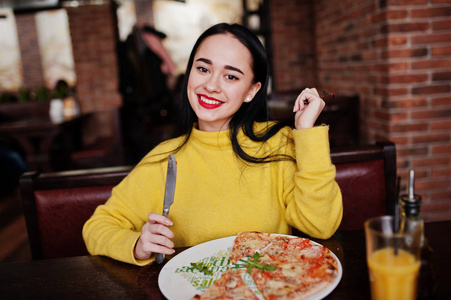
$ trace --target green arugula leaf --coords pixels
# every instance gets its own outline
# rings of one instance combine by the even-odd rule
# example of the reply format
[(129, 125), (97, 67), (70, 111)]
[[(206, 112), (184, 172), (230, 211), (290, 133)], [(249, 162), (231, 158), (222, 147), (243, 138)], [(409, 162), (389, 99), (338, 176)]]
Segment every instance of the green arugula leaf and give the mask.
[(202, 272), (206, 275), (213, 275), (213, 272), (207, 268), (209, 267), (203, 262), (199, 262), (201, 263), (190, 263), (192, 267), (188, 269), (192, 270), (196, 269)]
[(261, 265), (259, 260), (261, 256), (260, 253), (256, 252), (255, 252), (253, 256), (250, 258), (248, 260), (247, 272), (250, 274), (252, 268), (254, 267), (258, 269), (259, 269), (260, 272), (263, 272), (263, 270), (272, 271), (276, 270), (277, 268), (274, 266), (269, 265), (265, 263), (262, 265)]

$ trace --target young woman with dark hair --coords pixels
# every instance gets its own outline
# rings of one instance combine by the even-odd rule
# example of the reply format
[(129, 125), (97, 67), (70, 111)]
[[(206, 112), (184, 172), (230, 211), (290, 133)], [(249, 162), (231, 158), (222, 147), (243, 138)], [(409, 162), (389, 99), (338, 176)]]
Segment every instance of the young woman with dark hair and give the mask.
[[(267, 104), (268, 66), (265, 50), (256, 36), (242, 25), (222, 23), (211, 27), (201, 35), (194, 46), (188, 63), (182, 101), (182, 123), (180, 136), (162, 143), (153, 149), (112, 192), (112, 196), (105, 205), (100, 205), (84, 227), (83, 235), (90, 254), (106, 255), (125, 262), (142, 265), (153, 261), (155, 253), (173, 254), (173, 248), (191, 246), (213, 239), (235, 235), (241, 231), (256, 231), (289, 234), (294, 227), (313, 237), (328, 238), (336, 231), (342, 219), (342, 202), (340, 190), (335, 181), (335, 168), (331, 163), (327, 126), (313, 126), (325, 104), (315, 88), (302, 90), (294, 105), (295, 129), (268, 120)], [(178, 174), (174, 201), (168, 218), (161, 215), (165, 185), (168, 153), (174, 153), (177, 159)]]
[[(262, 85), (254, 97), (250, 102), (245, 101), (238, 110), (232, 117), (228, 125), (233, 148), (236, 154), (244, 161), (252, 163), (263, 163), (280, 159), (278, 156), (268, 157), (263, 158), (249, 156), (246, 152), (242, 150), (237, 138), (238, 132), (242, 129), (249, 138), (254, 141), (266, 141), (280, 130), (285, 125), (280, 122), (273, 122), (264, 132), (258, 133), (254, 133), (254, 122), (268, 122), (267, 92), (269, 79), (268, 63), (266, 51), (258, 38), (247, 28), (237, 24), (231, 24), (221, 23), (206, 30), (198, 39), (194, 46), (188, 62), (186, 73), (188, 79), (193, 65), (194, 57), (200, 44), (210, 36), (220, 34), (231, 34), (237, 39), (247, 48), (251, 55), (251, 66), (254, 77), (253, 81)], [(177, 150), (181, 148), (189, 138), (193, 127), (197, 121), (197, 117), (189, 102), (187, 92), (188, 80), (186, 80), (184, 86), (182, 98), (182, 126), (180, 130), (180, 134), (185, 136), (184, 143), (177, 148)], [(290, 157), (283, 157), (286, 159), (294, 159)]]

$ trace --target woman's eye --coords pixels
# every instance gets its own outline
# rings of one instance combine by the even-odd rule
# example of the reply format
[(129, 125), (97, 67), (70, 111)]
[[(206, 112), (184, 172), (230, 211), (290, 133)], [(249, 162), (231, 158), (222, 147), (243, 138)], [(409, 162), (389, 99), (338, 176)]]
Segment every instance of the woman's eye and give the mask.
[(197, 68), (200, 72), (204, 72), (204, 73), (209, 71), (205, 68), (203, 67), (197, 67)]
[(230, 80), (239, 80), (236, 76), (232, 75), (226, 75), (225, 77)]

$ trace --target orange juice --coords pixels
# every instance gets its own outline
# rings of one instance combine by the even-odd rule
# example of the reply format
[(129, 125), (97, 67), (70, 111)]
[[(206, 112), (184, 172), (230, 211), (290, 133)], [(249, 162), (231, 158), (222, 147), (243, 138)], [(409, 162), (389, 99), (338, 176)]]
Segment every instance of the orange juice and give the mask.
[(413, 255), (403, 250), (399, 249), (397, 255), (394, 254), (394, 248), (386, 248), (374, 252), (368, 260), (371, 288), (372, 300), (390, 300), (415, 299), (418, 273), (420, 264)]

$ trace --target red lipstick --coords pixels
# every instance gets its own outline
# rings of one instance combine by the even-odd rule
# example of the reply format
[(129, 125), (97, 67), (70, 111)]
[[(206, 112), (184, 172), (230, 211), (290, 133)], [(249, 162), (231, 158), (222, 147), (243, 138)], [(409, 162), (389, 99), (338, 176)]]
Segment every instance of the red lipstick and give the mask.
[[(206, 96), (207, 95), (198, 95), (198, 101), (201, 106), (206, 109), (215, 109), (221, 106), (225, 102), (222, 102), (214, 98)], [(201, 100), (201, 98), (214, 101), (218, 103), (207, 103)]]

